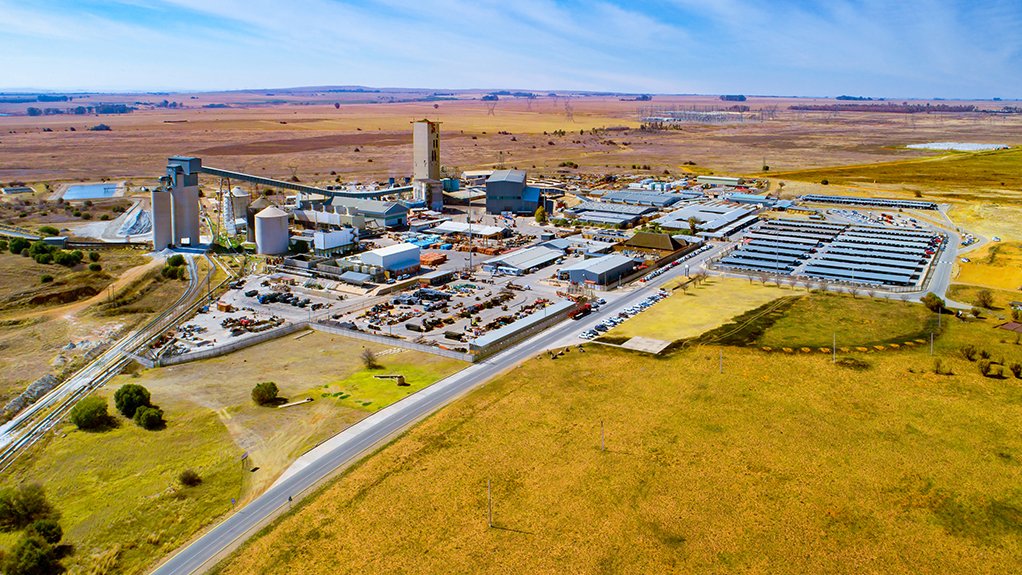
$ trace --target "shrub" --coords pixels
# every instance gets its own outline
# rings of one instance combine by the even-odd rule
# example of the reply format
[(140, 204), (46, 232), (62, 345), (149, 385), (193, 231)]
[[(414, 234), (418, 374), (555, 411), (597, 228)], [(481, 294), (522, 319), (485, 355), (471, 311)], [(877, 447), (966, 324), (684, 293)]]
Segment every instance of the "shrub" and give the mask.
[(931, 292), (926, 294), (920, 301), (929, 309), (934, 312), (939, 313), (944, 309), (945, 303), (943, 299)]
[(48, 274), (45, 274), (41, 276), (40, 281), (42, 283), (48, 283), (53, 282), (54, 278), (53, 276)]
[(14, 238), (9, 241), (9, 249), (12, 254), (21, 254), (24, 250), (29, 248), (31, 244), (27, 239), (21, 238)]
[(180, 254), (176, 254), (167, 259), (167, 265), (174, 267), (183, 266), (185, 262), (184, 256)]
[(180, 473), (178, 479), (181, 484), (186, 487), (193, 487), (202, 483), (202, 479), (198, 473), (192, 469), (186, 469)]
[(976, 295), (975, 304), (979, 307), (987, 309), (993, 309), (993, 295), (991, 291), (986, 289), (981, 289)]
[(985, 350), (981, 350), (979, 353), (981, 359), (990, 359), (991, 356), (989, 351)]
[(99, 218), (102, 221), (108, 221), (110, 218), (109, 214), (104, 214), (101, 214)]
[(991, 375), (993, 363), (986, 359), (981, 359), (977, 365), (980, 372), (983, 376), (988, 376)]
[(84, 212), (80, 215), (83, 220), (91, 220), (93, 216), (92, 215), (92, 214), (88, 212)]
[(59, 250), (52, 256), (55, 263), (68, 267), (73, 267), (79, 264), (84, 257), (81, 251), (76, 250), (74, 251), (69, 251)]
[(138, 408), (145, 406), (151, 406), (151, 396), (149, 391), (143, 386), (136, 384), (125, 384), (118, 389), (114, 395), (115, 407), (125, 418), (133, 418)]
[(59, 562), (58, 556), (53, 546), (41, 538), (34, 536), (27, 536), (20, 539), (3, 560), (3, 572), (7, 575), (43, 575), (63, 572), (63, 568)]
[(934, 373), (940, 375), (952, 375), (951, 369), (947, 366), (942, 358), (934, 358)]
[(829, 185), (829, 181), (826, 179), (824, 179), (819, 182), (823, 185)]
[(164, 426), (163, 411), (159, 408), (155, 406), (141, 406), (136, 410), (133, 418), (136, 424), (147, 430), (157, 430)]
[(70, 412), (69, 418), (80, 430), (93, 430), (100, 429), (109, 423), (109, 416), (107, 410), (107, 404), (105, 400), (96, 396), (88, 396), (77, 403)]
[(1, 239), (0, 240), (0, 252), (8, 251), (9, 249), (9, 244), (7, 240)]
[(98, 263), (90, 263), (88, 267), (89, 270), (93, 272), (98, 272), (102, 271), (102, 265)]
[(961, 347), (960, 351), (963, 357), (969, 361), (975, 361), (978, 352), (975, 346), (970, 344), (968, 344)]
[(59, 230), (55, 227), (51, 226), (41, 226), (38, 231), (41, 235), (46, 236), (56, 236), (59, 234)]
[(1009, 369), (1014, 376), (1014, 377), (1018, 379), (1022, 379), (1022, 364), (1017, 362), (1013, 362), (1009, 367)]
[(34, 257), (38, 255), (45, 254), (49, 254), (55, 251), (55, 247), (51, 246), (40, 240), (38, 240), (31, 243), (28, 247), (29, 251), (29, 255)]
[(97, 262), (101, 259), (101, 255), (100, 253), (95, 251), (91, 251), (90, 253), (89, 251), (88, 257), (91, 262)]
[(375, 369), (380, 367), (375, 354), (372, 350), (368, 348), (364, 348), (361, 353), (360, 357), (366, 369)]
[(53, 256), (48, 253), (37, 254), (32, 258), (38, 263), (43, 265), (47, 265), (53, 262)]
[(259, 405), (267, 405), (276, 402), (279, 392), (278, 388), (274, 382), (269, 381), (267, 382), (258, 383), (252, 390), (251, 395), (254, 402)]
[(37, 484), (29, 484), (19, 487), (11, 487), (0, 489), (0, 531), (7, 532), (14, 531), (25, 527), (38, 520), (50, 518), (57, 518), (58, 514), (47, 500), (42, 487)]
[(28, 526), (27, 533), (30, 536), (34, 535), (39, 537), (50, 544), (56, 544), (61, 540), (63, 535), (62, 529), (57, 520), (50, 518), (36, 520)]

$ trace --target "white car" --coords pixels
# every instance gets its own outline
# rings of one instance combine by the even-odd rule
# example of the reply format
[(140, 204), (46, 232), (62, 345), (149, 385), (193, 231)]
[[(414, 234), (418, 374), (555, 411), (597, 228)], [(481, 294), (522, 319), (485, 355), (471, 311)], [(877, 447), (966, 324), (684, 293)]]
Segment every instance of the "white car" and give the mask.
[(963, 257), (960, 261), (962, 262), (960, 263), (970, 263), (971, 260), (968, 258)]

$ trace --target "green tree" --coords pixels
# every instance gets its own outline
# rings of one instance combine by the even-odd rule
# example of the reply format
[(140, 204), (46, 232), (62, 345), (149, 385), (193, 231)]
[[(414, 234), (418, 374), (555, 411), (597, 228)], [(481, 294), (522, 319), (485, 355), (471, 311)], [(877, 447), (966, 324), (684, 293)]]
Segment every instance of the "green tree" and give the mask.
[(98, 272), (102, 271), (102, 265), (98, 263), (90, 263), (88, 267), (89, 270), (93, 272)]
[(0, 489), (0, 531), (7, 532), (14, 531), (25, 527), (38, 520), (50, 518), (55, 519), (58, 515), (46, 498), (42, 487), (37, 484), (29, 484), (18, 487), (9, 487)]
[(251, 396), (254, 402), (259, 405), (266, 405), (274, 403), (277, 400), (279, 392), (278, 388), (273, 381), (259, 383), (252, 389)]
[(12, 238), (9, 242), (9, 249), (12, 254), (21, 254), (23, 250), (30, 248), (31, 242), (24, 238)]
[(192, 469), (186, 469), (180, 473), (178, 480), (183, 486), (190, 487), (194, 487), (202, 483), (202, 478), (197, 472)]
[(97, 262), (101, 259), (101, 255), (100, 253), (95, 251), (91, 251), (88, 255), (90, 261), (93, 262)]
[(9, 249), (9, 245), (8, 241), (4, 239), (0, 239), (0, 252), (8, 251)]
[(185, 265), (185, 260), (182, 254), (176, 254), (167, 259), (167, 263), (169, 266), (176, 267)]
[(154, 430), (162, 428), (165, 423), (163, 417), (164, 413), (161, 409), (155, 406), (140, 406), (135, 412), (133, 419), (137, 425), (147, 430)]
[(50, 518), (46, 518), (35, 521), (28, 526), (26, 533), (30, 536), (38, 536), (51, 545), (55, 545), (60, 542), (63, 536), (63, 532), (61, 527), (57, 520)]
[(28, 536), (22, 538), (3, 560), (3, 574), (8, 575), (49, 575), (63, 572), (63, 568), (60, 564), (53, 546), (41, 538), (33, 536)]
[(534, 217), (537, 224), (545, 224), (547, 220), (546, 209), (542, 206), (538, 206), (534, 214)]
[(931, 292), (921, 298), (921, 302), (930, 310), (937, 313), (941, 313), (945, 306), (944, 300)]
[(993, 295), (991, 291), (987, 289), (983, 289), (977, 292), (975, 302), (977, 306), (987, 309), (993, 309)]
[(688, 219), (689, 229), (689, 235), (695, 236), (698, 230), (699, 224), (704, 223), (697, 217), (693, 216)]
[(114, 393), (114, 400), (116, 409), (126, 418), (133, 418), (138, 408), (144, 406), (151, 406), (151, 396), (149, 391), (141, 385), (128, 383), (122, 386)]
[(55, 227), (46, 225), (39, 228), (39, 233), (44, 236), (57, 236), (59, 233), (59, 229)]
[(107, 404), (104, 399), (96, 396), (88, 396), (77, 403), (72, 409), (69, 414), (69, 418), (80, 430), (94, 430), (99, 429), (105, 426), (109, 423), (109, 415), (107, 409)]

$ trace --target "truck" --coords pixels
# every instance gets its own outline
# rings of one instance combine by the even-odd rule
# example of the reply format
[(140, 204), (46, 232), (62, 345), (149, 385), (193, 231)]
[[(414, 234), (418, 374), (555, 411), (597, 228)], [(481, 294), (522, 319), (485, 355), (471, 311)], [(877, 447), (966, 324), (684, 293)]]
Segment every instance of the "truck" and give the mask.
[(592, 312), (592, 307), (588, 302), (577, 307), (570, 312), (569, 311), (568, 317), (573, 320), (577, 320), (582, 318), (588, 315)]

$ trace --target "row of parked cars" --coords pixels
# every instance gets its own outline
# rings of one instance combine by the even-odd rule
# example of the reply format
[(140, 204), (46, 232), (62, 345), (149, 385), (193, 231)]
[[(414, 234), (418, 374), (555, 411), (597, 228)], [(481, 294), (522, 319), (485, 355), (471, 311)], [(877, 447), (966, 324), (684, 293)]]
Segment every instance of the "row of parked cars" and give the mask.
[(278, 292), (259, 293), (258, 290), (250, 290), (243, 295), (254, 298), (261, 304), (278, 303), (288, 304), (295, 307), (304, 308), (311, 303), (311, 298), (303, 298), (292, 293)]
[(608, 331), (629, 318), (634, 316), (644, 311), (656, 303), (668, 296), (668, 292), (662, 289), (646, 298), (640, 302), (623, 310), (616, 315), (606, 319), (589, 330), (582, 332), (579, 336), (580, 339), (590, 340), (596, 338), (602, 333)]

